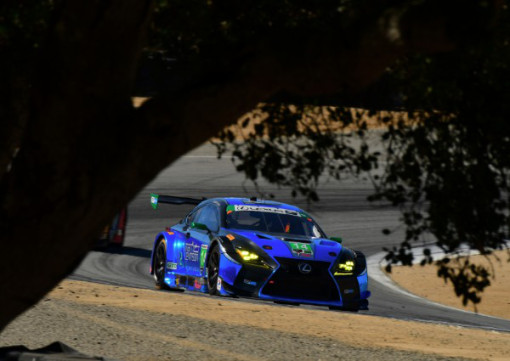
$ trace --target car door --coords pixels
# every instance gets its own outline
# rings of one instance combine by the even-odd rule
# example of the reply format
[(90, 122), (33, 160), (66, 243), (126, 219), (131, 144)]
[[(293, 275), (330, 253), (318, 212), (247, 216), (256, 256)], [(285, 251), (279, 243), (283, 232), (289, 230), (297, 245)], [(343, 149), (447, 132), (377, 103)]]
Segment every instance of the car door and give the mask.
[[(212, 235), (217, 233), (219, 231), (220, 221), (218, 206), (213, 203), (204, 206), (193, 220), (188, 229), (189, 236), (187, 239), (185, 246), (185, 258), (187, 275), (199, 278), (204, 278), (205, 259)], [(199, 288), (199, 284), (194, 287)], [(202, 229), (206, 227), (208, 229)]]

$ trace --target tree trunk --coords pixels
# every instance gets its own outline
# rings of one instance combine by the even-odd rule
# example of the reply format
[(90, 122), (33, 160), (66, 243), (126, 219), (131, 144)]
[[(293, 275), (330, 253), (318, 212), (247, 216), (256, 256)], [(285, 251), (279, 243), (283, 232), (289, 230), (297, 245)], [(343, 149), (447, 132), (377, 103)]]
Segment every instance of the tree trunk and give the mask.
[[(70, 1), (64, 3), (51, 29), (40, 60), (32, 77), (26, 118), (22, 136), (12, 137), (20, 150), (0, 179), (0, 241), (2, 248), (0, 255), (0, 286), (2, 290), (0, 318), (0, 330), (15, 317), (35, 303), (74, 268), (90, 248), (100, 229), (136, 190), (124, 184), (126, 172), (116, 173), (116, 161), (123, 152), (123, 127), (134, 118), (129, 95), (150, 12), (150, 1), (124, 0), (96, 1)], [(19, 121), (10, 117), (7, 124), (15, 124)]]

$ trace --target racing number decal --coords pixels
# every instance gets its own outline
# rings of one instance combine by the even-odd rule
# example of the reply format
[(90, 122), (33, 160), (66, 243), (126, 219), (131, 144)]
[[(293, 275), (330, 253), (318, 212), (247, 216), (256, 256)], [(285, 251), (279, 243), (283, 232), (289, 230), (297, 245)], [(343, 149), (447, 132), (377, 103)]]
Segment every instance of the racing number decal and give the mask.
[(307, 243), (295, 242), (289, 242), (291, 249), (292, 252), (294, 256), (303, 257), (313, 257), (313, 251), (311, 245)]
[(201, 246), (200, 255), (200, 267), (201, 271), (203, 269), (205, 265), (205, 261), (208, 247), (207, 245), (203, 245)]

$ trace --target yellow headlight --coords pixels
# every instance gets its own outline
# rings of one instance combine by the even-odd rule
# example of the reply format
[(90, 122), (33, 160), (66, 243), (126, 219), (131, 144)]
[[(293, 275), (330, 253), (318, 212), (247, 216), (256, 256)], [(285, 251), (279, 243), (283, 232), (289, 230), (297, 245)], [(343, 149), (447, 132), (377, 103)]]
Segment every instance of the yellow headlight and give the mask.
[(335, 276), (340, 275), (352, 275), (354, 268), (355, 264), (354, 261), (346, 261), (346, 262), (338, 264), (338, 268), (334, 274)]
[(240, 250), (236, 249), (237, 252), (241, 257), (244, 261), (256, 260), (260, 257), (258, 255), (245, 250)]

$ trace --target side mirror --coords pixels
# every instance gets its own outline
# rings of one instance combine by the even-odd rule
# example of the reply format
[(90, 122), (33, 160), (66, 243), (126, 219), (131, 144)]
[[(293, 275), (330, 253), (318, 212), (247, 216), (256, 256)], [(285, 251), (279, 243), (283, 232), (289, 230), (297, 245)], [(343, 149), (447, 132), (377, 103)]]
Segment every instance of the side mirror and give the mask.
[(337, 242), (341, 244), (343, 241), (344, 240), (340, 237), (330, 237), (329, 239)]
[(193, 228), (210, 232), (210, 231), (206, 225), (201, 223), (193, 222), (191, 224), (191, 228)]

